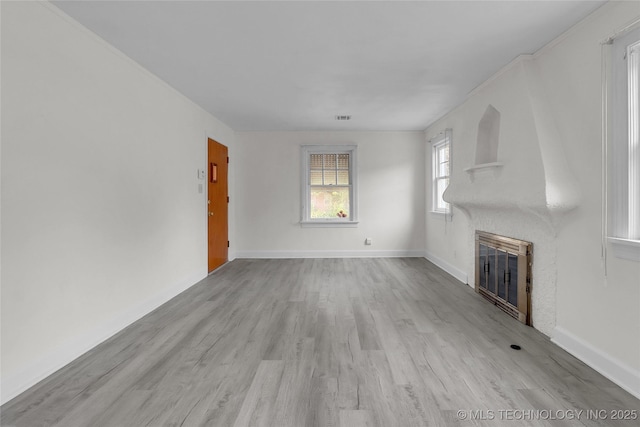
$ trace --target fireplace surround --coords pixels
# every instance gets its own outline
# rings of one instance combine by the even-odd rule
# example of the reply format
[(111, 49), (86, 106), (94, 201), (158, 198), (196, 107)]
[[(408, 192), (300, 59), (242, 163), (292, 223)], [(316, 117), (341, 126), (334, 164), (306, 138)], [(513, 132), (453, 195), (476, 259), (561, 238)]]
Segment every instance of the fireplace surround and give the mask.
[(533, 250), (533, 243), (481, 231), (476, 231), (475, 238), (475, 288), (477, 292), (511, 316), (528, 325), (532, 326), (531, 315), (531, 292), (532, 282), (531, 278)]

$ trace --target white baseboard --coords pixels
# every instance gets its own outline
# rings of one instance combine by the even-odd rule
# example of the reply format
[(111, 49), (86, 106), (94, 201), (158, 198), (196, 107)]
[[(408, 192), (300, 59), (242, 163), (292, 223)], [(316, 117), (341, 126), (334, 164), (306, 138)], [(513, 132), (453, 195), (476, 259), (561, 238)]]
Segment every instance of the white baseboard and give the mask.
[(425, 257), (428, 260), (448, 273), (464, 284), (468, 284), (468, 277), (466, 272), (454, 266), (446, 261), (427, 251)]
[(206, 277), (206, 272), (192, 275), (174, 286), (155, 295), (135, 306), (114, 316), (88, 333), (74, 337), (60, 344), (54, 349), (43, 354), (35, 361), (27, 365), (19, 372), (0, 379), (0, 404), (4, 404), (93, 348), (187, 289)]
[(636, 397), (640, 399), (640, 371), (634, 369), (594, 347), (590, 344), (572, 334), (568, 331), (560, 327), (555, 327), (551, 341), (588, 365), (592, 368)]
[(292, 250), (290, 251), (236, 251), (236, 258), (255, 259), (279, 259), (302, 258), (377, 258), (406, 257), (424, 257), (424, 250), (346, 250), (342, 251), (338, 250), (308, 250), (300, 251)]

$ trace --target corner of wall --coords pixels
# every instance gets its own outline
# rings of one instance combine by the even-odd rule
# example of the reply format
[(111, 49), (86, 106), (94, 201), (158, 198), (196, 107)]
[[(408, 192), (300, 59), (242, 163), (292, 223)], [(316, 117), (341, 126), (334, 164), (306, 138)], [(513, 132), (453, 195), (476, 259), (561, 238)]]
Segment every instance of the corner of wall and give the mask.
[(468, 284), (468, 277), (467, 273), (463, 270), (453, 265), (441, 258), (427, 251), (425, 255), (425, 258), (464, 284)]

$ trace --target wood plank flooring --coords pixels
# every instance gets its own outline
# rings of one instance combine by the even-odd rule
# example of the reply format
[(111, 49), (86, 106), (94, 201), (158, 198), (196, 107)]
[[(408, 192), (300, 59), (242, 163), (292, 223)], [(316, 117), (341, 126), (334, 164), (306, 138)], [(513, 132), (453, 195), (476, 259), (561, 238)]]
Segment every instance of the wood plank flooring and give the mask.
[[(399, 259), (334, 259), (236, 260), (0, 408), (1, 426), (117, 426), (263, 426), (286, 427), (321, 426), (355, 427), (362, 426), (640, 426), (639, 420), (611, 421), (611, 410), (636, 411), (640, 418), (640, 401), (562, 350), (537, 331), (514, 320), (423, 258)], [(599, 409), (608, 419), (587, 412)], [(522, 351), (511, 350), (510, 344), (520, 344)]]

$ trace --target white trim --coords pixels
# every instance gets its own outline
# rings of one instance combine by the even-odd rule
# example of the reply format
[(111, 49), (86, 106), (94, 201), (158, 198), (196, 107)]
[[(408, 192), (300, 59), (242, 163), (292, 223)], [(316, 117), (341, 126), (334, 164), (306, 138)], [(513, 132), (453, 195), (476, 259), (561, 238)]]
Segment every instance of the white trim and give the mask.
[(427, 251), (426, 250), (425, 257), (426, 259), (434, 264), (438, 267), (445, 271), (464, 284), (468, 284), (468, 277), (466, 272), (456, 267), (439, 257)]
[[(450, 182), (451, 176), (453, 172), (452, 132), (452, 129), (448, 128), (427, 141), (431, 144), (431, 185), (431, 201), (430, 212), (439, 213), (446, 215), (449, 215), (452, 211), (451, 204), (442, 198), (442, 201), (445, 202), (447, 207), (444, 209), (438, 209), (437, 207), (439, 203), (437, 184), (439, 180), (444, 179)], [(437, 163), (438, 157), (436, 153), (441, 147), (448, 147), (449, 153), (448, 166), (449, 164), (449, 174), (445, 176), (438, 176), (438, 167)]]
[(313, 221), (301, 221), (300, 223), (301, 227), (306, 228), (357, 228), (359, 221), (350, 221), (328, 220), (315, 220)]
[(531, 54), (522, 54), (513, 59), (513, 60), (501, 68), (483, 82), (470, 91), (467, 95), (467, 99), (471, 98), (489, 86), (497, 80), (504, 74), (508, 72), (516, 66), (524, 62), (531, 61), (535, 56)]
[(640, 17), (637, 17), (622, 27), (617, 30), (608, 37), (600, 42), (604, 45), (607, 44), (611, 44), (615, 40), (620, 37), (621, 37), (631, 31), (633, 31), (637, 28), (640, 28)]
[(223, 269), (230, 264), (231, 260), (229, 260), (217, 267), (213, 270), (209, 272), (208, 271), (207, 277), (212, 275), (218, 272)]
[(41, 355), (38, 359), (26, 365), (20, 372), (1, 379), (0, 392), (0, 404), (4, 404), (63, 367), (162, 305), (184, 291), (207, 277), (206, 272), (195, 274), (172, 287), (160, 292), (141, 303), (112, 317), (87, 333), (73, 337), (61, 343), (53, 350)]
[(640, 120), (638, 117), (640, 114), (640, 34), (635, 35), (639, 38), (635, 42), (627, 46), (626, 53), (627, 57), (628, 101), (628, 194), (628, 236), (631, 240), (640, 238), (640, 199)]
[(561, 327), (555, 327), (551, 341), (589, 366), (616, 384), (636, 397), (640, 399), (640, 371), (636, 370), (598, 349)]
[(250, 250), (246, 251), (238, 251), (236, 254), (237, 258), (252, 259), (280, 259), (303, 258), (386, 258), (409, 257), (424, 257), (425, 253), (423, 250), (309, 250), (261, 251), (259, 250), (255, 251)]
[[(634, 242), (640, 237), (640, 224), (637, 219), (640, 203), (639, 189), (637, 182), (640, 176), (640, 153), (638, 137), (640, 126), (637, 121), (637, 111), (640, 107), (638, 96), (638, 75), (640, 71), (640, 61), (636, 58), (640, 51), (637, 47), (640, 42), (640, 26), (613, 40), (610, 49), (603, 48), (603, 101), (604, 105), (603, 128), (612, 130), (604, 132), (605, 142), (604, 157), (611, 160), (603, 165), (608, 169), (604, 177), (608, 182), (604, 190), (603, 201), (607, 203), (605, 212), (607, 221), (603, 223), (604, 233), (612, 247), (614, 255), (621, 258), (640, 261)], [(606, 76), (610, 71), (611, 77)]]
[(634, 240), (624, 239), (620, 238), (608, 237), (608, 242), (610, 243), (613, 250), (613, 253), (616, 257), (628, 260), (640, 262), (640, 240)]

